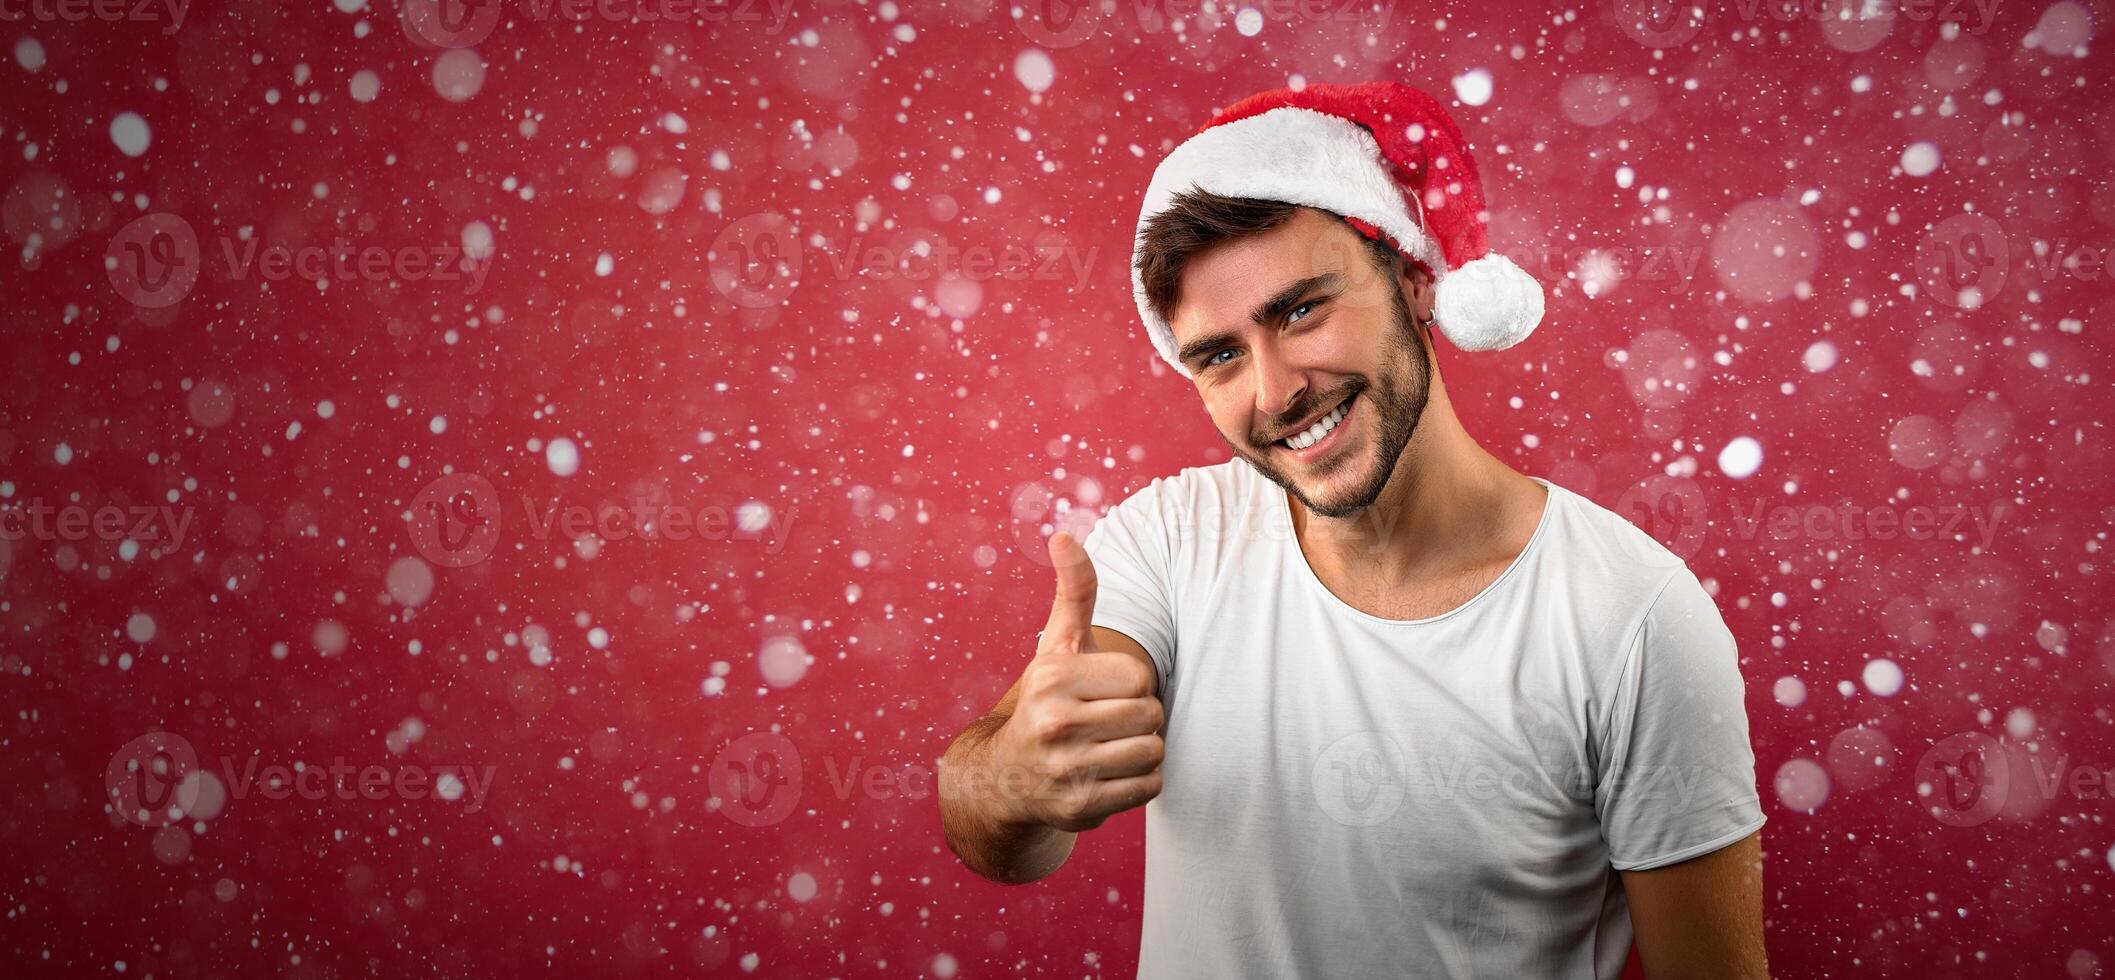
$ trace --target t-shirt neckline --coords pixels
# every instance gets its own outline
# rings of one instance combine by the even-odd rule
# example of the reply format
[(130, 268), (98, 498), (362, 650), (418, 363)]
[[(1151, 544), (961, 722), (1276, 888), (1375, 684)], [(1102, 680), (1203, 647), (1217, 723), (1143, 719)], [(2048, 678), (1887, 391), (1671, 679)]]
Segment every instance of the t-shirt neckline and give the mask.
[[(1392, 619), (1373, 615), (1350, 605), (1323, 584), (1307, 559), (1295, 531), (1285, 536), (1298, 567), (1297, 575), (1326, 601), (1342, 611), (1372, 623), (1388, 626), (1415, 626), (1436, 623), (1453, 617), (1477, 605), (1514, 577), (1534, 552), (1551, 523), (1558, 504), (1557, 498), (1562, 488), (1543, 477), (1527, 476), (1532, 480), (1544, 486), (1547, 492), (1543, 509), (1530, 539), (1503, 572), (1476, 594), (1450, 610), (1430, 617), (1410, 620)], [(1295, 528), (1288, 492), (1265, 479), (1289, 528)]]

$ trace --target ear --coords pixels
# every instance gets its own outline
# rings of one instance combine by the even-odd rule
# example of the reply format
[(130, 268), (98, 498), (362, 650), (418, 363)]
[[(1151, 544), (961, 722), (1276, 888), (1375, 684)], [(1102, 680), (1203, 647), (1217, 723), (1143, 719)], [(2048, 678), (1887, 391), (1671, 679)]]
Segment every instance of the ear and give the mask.
[(1406, 261), (1401, 263), (1399, 281), (1406, 303), (1416, 322), (1429, 340), (1431, 328), (1422, 325), (1433, 318), (1436, 293), (1431, 275), (1420, 263)]

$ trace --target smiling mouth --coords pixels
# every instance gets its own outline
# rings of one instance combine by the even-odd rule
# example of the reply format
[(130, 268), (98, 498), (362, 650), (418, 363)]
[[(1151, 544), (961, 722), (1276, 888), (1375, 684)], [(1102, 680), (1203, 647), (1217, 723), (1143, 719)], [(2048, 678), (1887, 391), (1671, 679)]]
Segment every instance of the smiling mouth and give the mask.
[(1277, 447), (1290, 451), (1304, 459), (1311, 458), (1337, 441), (1333, 436), (1354, 408), (1358, 395), (1354, 394), (1307, 428), (1275, 443)]

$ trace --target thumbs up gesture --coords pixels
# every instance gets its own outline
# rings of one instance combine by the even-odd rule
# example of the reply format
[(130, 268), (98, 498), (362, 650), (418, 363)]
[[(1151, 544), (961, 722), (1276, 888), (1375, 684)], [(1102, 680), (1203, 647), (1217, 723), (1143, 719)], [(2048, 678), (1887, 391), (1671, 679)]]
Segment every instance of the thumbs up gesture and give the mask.
[(1142, 648), (1102, 649), (1091, 624), (1097, 587), (1093, 565), (1082, 545), (1068, 533), (1052, 536), (1048, 545), (1057, 577), (1055, 599), (1035, 655), (1017, 683), (1018, 698), (1010, 717), (992, 738), (990, 762), (1004, 775), (1023, 770), (1033, 775), (1024, 798), (1007, 800), (1014, 820), (1074, 832), (1096, 828), (1111, 815), (1142, 805), (1157, 796), (1161, 788), (1163, 705), (1155, 694), (1156, 672)]

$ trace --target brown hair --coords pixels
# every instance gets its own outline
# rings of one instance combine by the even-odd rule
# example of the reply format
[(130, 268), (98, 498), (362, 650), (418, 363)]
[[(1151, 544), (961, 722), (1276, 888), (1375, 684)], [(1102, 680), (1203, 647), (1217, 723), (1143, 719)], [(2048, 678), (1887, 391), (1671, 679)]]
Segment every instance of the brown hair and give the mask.
[[(1139, 234), (1140, 249), (1137, 264), (1148, 303), (1160, 320), (1168, 322), (1178, 299), (1181, 270), (1191, 257), (1221, 243), (1270, 230), (1287, 220), (1302, 206), (1283, 202), (1220, 195), (1194, 188), (1174, 194), (1170, 207), (1151, 217)], [(1395, 249), (1384, 241), (1360, 236), (1377, 268), (1393, 277), (1403, 261)], [(1321, 209), (1313, 209), (1341, 221), (1342, 217)]]

